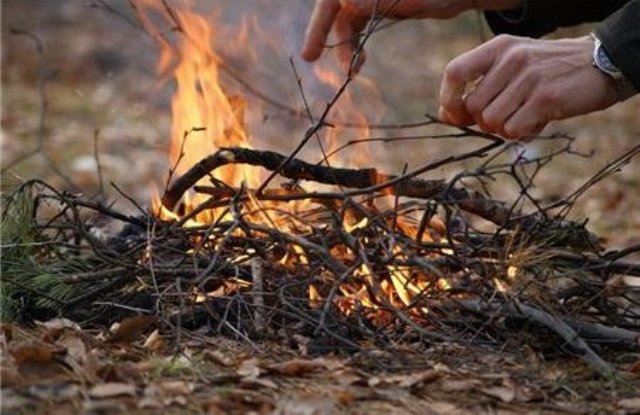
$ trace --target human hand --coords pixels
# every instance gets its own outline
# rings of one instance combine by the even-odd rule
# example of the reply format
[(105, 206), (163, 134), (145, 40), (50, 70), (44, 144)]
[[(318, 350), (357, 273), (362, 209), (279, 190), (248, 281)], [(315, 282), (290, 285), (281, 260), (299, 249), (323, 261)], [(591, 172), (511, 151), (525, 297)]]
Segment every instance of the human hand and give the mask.
[[(474, 6), (474, 0), (316, 0), (307, 30), (301, 52), (302, 58), (310, 62), (318, 59), (326, 45), (327, 36), (333, 27), (336, 37), (336, 47), (340, 62), (348, 68), (351, 62), (352, 55), (358, 44), (358, 36), (365, 27), (373, 12), (381, 16), (400, 19), (417, 18), (434, 18), (443, 19), (450, 18)], [(353, 65), (356, 72), (365, 60), (363, 51)], [(499, 0), (501, 4), (505, 0)]]
[(440, 117), (443, 122), (461, 126), (476, 124), (483, 130), (510, 138), (519, 139), (536, 135), (552, 120), (564, 119), (610, 107), (618, 100), (614, 79), (592, 67), (593, 41), (588, 37), (574, 39), (540, 40), (502, 35), (452, 60), (445, 69), (440, 92)]

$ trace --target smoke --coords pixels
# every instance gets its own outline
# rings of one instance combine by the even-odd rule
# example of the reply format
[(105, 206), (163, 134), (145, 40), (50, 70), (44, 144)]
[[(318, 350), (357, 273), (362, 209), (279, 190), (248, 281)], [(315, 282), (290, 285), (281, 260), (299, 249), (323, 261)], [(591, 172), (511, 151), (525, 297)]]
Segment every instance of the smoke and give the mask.
[[(205, 6), (200, 3), (198, 11), (210, 17), (216, 33), (215, 48), (225, 62), (224, 84), (229, 86), (229, 93), (243, 95), (248, 101), (246, 120), (253, 145), (258, 148), (270, 148), (286, 152), (297, 144), (312, 121), (307, 114), (307, 108), (316, 119), (331, 99), (346, 76), (332, 51), (327, 52), (318, 61), (311, 64), (298, 57), (313, 4), (311, 1), (272, 0), (266, 1), (244, 1), (222, 0)], [(329, 118), (335, 123), (377, 123), (380, 118), (380, 99), (375, 88), (364, 76), (359, 76), (350, 86), (347, 94), (342, 98)], [(334, 130), (333, 135), (342, 142), (363, 137), (364, 132), (358, 129)], [(318, 147), (311, 145), (306, 154), (319, 157)], [(295, 117), (282, 107), (298, 111)]]

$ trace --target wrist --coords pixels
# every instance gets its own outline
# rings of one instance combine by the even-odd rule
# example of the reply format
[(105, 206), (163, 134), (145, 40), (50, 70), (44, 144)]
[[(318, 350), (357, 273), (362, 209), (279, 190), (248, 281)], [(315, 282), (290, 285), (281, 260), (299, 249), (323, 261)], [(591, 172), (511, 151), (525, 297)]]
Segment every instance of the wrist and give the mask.
[(592, 66), (599, 71), (607, 76), (614, 81), (618, 101), (623, 101), (634, 95), (638, 92), (635, 88), (622, 72), (618, 68), (612, 60), (599, 39), (593, 32), (590, 36), (593, 41)]

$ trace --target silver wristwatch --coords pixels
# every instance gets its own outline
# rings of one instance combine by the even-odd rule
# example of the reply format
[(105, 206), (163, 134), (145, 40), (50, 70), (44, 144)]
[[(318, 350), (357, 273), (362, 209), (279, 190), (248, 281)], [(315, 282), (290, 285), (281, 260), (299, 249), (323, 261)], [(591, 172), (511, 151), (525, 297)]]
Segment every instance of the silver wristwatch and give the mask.
[(638, 93), (638, 92), (634, 86), (615, 65), (611, 60), (604, 48), (601, 41), (594, 34), (590, 34), (594, 41), (593, 60), (592, 65), (614, 79), (619, 101), (623, 101)]

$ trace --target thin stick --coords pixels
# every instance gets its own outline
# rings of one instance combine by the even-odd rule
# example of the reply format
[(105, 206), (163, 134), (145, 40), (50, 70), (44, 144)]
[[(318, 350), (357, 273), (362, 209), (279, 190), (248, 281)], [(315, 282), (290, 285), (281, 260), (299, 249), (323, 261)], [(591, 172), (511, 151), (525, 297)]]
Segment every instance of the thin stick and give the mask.
[(254, 325), (256, 333), (261, 333), (265, 330), (264, 309), (264, 287), (263, 280), (264, 266), (261, 258), (255, 256), (251, 261), (252, 285), (252, 295), (254, 311)]
[(454, 303), (470, 311), (478, 312), (483, 314), (492, 313), (505, 313), (524, 318), (549, 329), (564, 339), (566, 343), (580, 358), (597, 372), (605, 376), (609, 376), (615, 373), (615, 369), (594, 352), (591, 348), (579, 335), (571, 326), (560, 319), (541, 309), (515, 301), (509, 301), (505, 303), (493, 302), (489, 303), (482, 301), (473, 300), (463, 301), (456, 302)]

